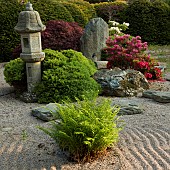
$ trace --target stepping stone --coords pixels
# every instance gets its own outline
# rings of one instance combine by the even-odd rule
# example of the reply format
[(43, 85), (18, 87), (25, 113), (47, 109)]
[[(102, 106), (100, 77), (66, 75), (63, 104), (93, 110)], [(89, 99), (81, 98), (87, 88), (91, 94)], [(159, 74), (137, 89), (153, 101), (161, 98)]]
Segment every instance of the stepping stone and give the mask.
[(58, 107), (57, 107), (56, 103), (50, 103), (45, 106), (40, 107), (32, 110), (32, 114), (33, 116), (38, 118), (44, 121), (50, 121), (55, 119), (53, 115), (52, 116), (52, 112), (56, 112), (58, 111)]
[(162, 103), (170, 103), (170, 92), (155, 91), (153, 90), (148, 90), (144, 91), (142, 96), (146, 98), (149, 98), (154, 100), (155, 101)]
[(143, 114), (143, 110), (144, 111), (142, 107), (142, 105), (132, 102), (128, 102), (127, 100), (120, 100), (118, 101), (113, 101), (111, 105), (112, 106), (116, 105), (120, 106), (120, 110), (118, 114), (119, 115), (130, 115), (139, 114)]

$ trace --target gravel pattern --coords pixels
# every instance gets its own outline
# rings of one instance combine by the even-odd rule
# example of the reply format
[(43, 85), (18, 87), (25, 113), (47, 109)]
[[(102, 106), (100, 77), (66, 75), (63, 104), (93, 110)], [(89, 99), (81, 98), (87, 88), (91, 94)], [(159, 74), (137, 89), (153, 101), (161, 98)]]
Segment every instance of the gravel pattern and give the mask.
[[(80, 164), (70, 161), (67, 153), (61, 151), (56, 143), (36, 127), (39, 126), (48, 126), (49, 123), (46, 123), (31, 116), (31, 110), (42, 105), (43, 104), (31, 103), (25, 103), (17, 99), (15, 95), (12, 91), (8, 90), (4, 92), (5, 87), (11, 88), (5, 83), (3, 75), (3, 66), (0, 70), (0, 90), (3, 91), (0, 96), (0, 170), (72, 170), (139, 170), (170, 170), (170, 103), (163, 104), (155, 102), (150, 99), (141, 98), (139, 97), (123, 98), (123, 100), (131, 101), (135, 103), (140, 103), (145, 111), (144, 114), (130, 115), (125, 115), (120, 118), (124, 120), (126, 125), (124, 129), (120, 134), (120, 140), (117, 146), (111, 150), (104, 156), (90, 163)], [(156, 82), (149, 85), (153, 88), (164, 91), (169, 91), (170, 82)], [(121, 98), (113, 98), (113, 100), (121, 100)]]

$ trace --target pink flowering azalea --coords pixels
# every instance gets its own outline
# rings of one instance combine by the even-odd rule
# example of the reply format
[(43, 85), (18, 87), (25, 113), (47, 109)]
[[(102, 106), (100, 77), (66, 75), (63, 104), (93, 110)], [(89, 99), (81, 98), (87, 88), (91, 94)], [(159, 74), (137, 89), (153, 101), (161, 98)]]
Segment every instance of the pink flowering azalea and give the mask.
[(155, 62), (155, 60), (150, 57), (151, 56), (144, 53), (144, 52), (148, 47), (148, 46), (147, 42), (142, 43), (141, 38), (140, 36), (132, 37), (130, 35), (126, 34), (122, 36), (118, 35), (113, 36), (115, 37), (109, 37), (106, 42), (107, 47), (103, 50), (106, 52), (107, 60), (109, 61), (107, 65), (107, 68), (118, 67), (125, 69), (129, 68), (138, 70), (142, 72), (145, 76), (146, 78), (151, 79), (156, 79), (160, 78), (162, 74), (160, 69), (154, 67), (159, 64)]
[(147, 72), (147, 73), (144, 74), (147, 79), (151, 79), (152, 78), (152, 74)]

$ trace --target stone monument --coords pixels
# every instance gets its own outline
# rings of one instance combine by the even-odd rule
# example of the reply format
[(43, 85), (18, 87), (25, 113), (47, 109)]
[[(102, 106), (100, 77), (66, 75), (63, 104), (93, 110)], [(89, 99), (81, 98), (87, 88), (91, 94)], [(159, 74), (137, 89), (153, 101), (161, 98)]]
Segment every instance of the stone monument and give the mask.
[(29, 1), (26, 5), (26, 9), (27, 10), (20, 12), (17, 25), (16, 25), (14, 29), (21, 35), (21, 39), (22, 53), (20, 54), (20, 58), (26, 62), (27, 82), (27, 90), (28, 90), (27, 94), (33, 94), (34, 88), (37, 83), (41, 81), (41, 61), (44, 59), (45, 55), (43, 51), (42, 53), (41, 38), (41, 31), (45, 30), (46, 27), (42, 23), (38, 12), (33, 10), (32, 5)]
[(85, 27), (85, 29), (84, 33), (81, 38), (81, 51), (83, 54), (85, 56), (90, 59), (91, 59), (96, 62), (96, 61), (101, 60), (101, 49), (103, 49), (106, 45), (106, 40), (109, 36), (109, 31), (108, 24), (101, 18), (94, 18), (89, 21), (89, 22)]

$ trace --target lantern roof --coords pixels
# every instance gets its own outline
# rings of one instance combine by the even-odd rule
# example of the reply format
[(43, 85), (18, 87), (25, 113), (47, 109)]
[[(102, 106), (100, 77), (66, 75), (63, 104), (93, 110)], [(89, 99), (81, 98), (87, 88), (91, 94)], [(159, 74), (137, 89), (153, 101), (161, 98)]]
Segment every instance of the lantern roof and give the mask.
[(46, 29), (45, 25), (43, 25), (38, 12), (33, 10), (32, 4), (29, 1), (26, 5), (26, 7), (25, 11), (20, 12), (17, 25), (16, 25), (14, 29), (18, 32), (21, 33), (41, 32), (42, 31)]

